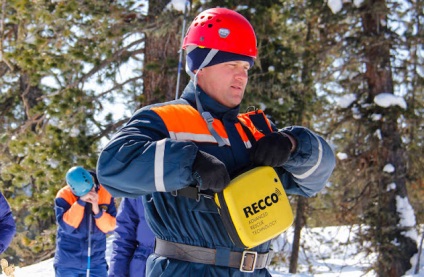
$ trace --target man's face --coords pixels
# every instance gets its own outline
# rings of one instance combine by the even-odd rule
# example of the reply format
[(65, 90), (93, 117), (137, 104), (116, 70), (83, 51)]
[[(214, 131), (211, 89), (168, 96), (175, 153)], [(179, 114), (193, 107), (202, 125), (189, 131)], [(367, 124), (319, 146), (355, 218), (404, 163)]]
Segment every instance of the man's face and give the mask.
[(249, 63), (245, 61), (230, 61), (203, 68), (198, 74), (198, 84), (205, 92), (207, 94), (221, 104), (229, 108), (233, 108), (240, 104), (243, 98), (248, 79), (248, 71), (250, 67)]

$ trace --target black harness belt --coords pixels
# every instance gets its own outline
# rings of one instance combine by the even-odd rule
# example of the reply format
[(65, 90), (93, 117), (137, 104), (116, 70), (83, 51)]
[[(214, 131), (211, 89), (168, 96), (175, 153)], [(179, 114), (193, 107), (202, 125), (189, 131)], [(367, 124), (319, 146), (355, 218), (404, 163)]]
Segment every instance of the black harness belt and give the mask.
[(234, 252), (226, 248), (221, 248), (213, 249), (166, 241), (158, 238), (156, 238), (155, 253), (157, 255), (166, 257), (172, 259), (196, 263), (199, 263), (236, 268), (243, 272), (254, 272), (255, 269), (263, 269), (268, 265), (272, 257), (272, 252), (260, 253), (253, 251)]

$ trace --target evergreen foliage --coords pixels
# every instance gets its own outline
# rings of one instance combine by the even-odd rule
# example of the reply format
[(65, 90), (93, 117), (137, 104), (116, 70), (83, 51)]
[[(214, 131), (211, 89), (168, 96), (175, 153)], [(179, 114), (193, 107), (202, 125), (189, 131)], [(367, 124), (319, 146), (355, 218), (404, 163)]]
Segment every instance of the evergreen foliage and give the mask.
[[(422, 108), (416, 109), (420, 102), (410, 103), (411, 96), (415, 97), (422, 88), (417, 88), (417, 69), (422, 67), (422, 60), (415, 59), (412, 66), (397, 66), (411, 62), (409, 58), (415, 56), (414, 50), (417, 45), (410, 47), (404, 39), (404, 35), (410, 32), (403, 28), (411, 24), (415, 26), (414, 36), (415, 40), (422, 35), (416, 25), (419, 11), (406, 1), (401, 3), (386, 1), (366, 1), (359, 6), (346, 4), (338, 14), (326, 18), (325, 26), (326, 34), (335, 37), (333, 47), (339, 51), (329, 53), (334, 61), (327, 69), (328, 78), (320, 84), (327, 97), (336, 103), (346, 103), (348, 98), (352, 99), (348, 105), (335, 105), (336, 111), (331, 115), (332, 121), (327, 127), (330, 131), (338, 152), (346, 154), (347, 158), (340, 161), (329, 189), (335, 208), (340, 210), (341, 223), (348, 224), (355, 222), (369, 226), (361, 234), (359, 241), (373, 253), (379, 253), (373, 269), (380, 276), (401, 276), (411, 266), (410, 259), (417, 251), (417, 241), (409, 233), (416, 227), (415, 218), (408, 218), (411, 225), (407, 226), (399, 211), (400, 199), (414, 203), (421, 192), (408, 194), (408, 186), (422, 180), (422, 172), (414, 171), (409, 165), (422, 165), (422, 159), (415, 159), (417, 153), (412, 153), (409, 148), (420, 142), (409, 139), (411, 126), (423, 125), (416, 121), (414, 114), (421, 114)], [(375, 103), (375, 97), (384, 93), (398, 95), (406, 100), (407, 110), (397, 106), (383, 107)], [(422, 214), (422, 205), (414, 205), (417, 215)], [(393, 165), (395, 170), (391, 172), (383, 170), (388, 165)], [(411, 136), (421, 136), (419, 130)], [(411, 178), (413, 174), (417, 179)], [(418, 152), (422, 154), (422, 148)]]
[(140, 3), (136, 4), (132, 1), (36, 1), (16, 0), (2, 2), (0, 65), (1, 82), (0, 89), (0, 128), (1, 132), (0, 181), (3, 192), (11, 204), (18, 228), (17, 236), (6, 254), (13, 256), (10, 262), (19, 265), (29, 264), (52, 256), (55, 246), (55, 216), (53, 206), (56, 193), (64, 184), (64, 175), (72, 165), (81, 165), (94, 170), (100, 147), (115, 130), (126, 120), (125, 113), (121, 119), (115, 115), (113, 105), (121, 103), (125, 104), (129, 112), (133, 111), (142, 92), (141, 70), (130, 72), (124, 67), (129, 63), (139, 63), (142, 59), (144, 30), (154, 29), (156, 24), (145, 21)]

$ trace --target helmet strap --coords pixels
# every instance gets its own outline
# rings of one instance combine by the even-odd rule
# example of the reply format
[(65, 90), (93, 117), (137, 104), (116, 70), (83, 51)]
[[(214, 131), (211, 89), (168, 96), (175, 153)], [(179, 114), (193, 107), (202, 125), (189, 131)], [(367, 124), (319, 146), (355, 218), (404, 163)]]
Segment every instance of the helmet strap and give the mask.
[(201, 69), (207, 66), (213, 58), (218, 52), (219, 50), (215, 49), (211, 49), (199, 67), (195, 75), (191, 70), (188, 70), (188, 73), (193, 79), (195, 90), (195, 97), (197, 109), (199, 113), (200, 113), (207, 124), (208, 129), (217, 142), (220, 147), (226, 145), (226, 144), (223, 138), (217, 133), (212, 124), (214, 120), (211, 114), (203, 109), (203, 107), (199, 98), (199, 91), (197, 88), (197, 75)]

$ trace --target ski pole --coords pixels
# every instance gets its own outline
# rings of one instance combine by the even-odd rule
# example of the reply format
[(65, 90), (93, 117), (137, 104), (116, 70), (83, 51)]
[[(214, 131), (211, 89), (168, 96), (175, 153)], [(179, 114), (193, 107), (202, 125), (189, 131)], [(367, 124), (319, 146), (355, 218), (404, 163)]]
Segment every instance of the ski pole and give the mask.
[(187, 8), (190, 4), (190, 1), (187, 0), (185, 3), (184, 11), (184, 15), (182, 28), (181, 37), (181, 46), (179, 52), (179, 59), (177, 77), (177, 81), (176, 88), (175, 99), (178, 99), (178, 95), (179, 89), (180, 80), (182, 65), (182, 57), (183, 51), (182, 47), (185, 33), (185, 29), (187, 16)]
[(89, 221), (88, 230), (88, 244), (87, 263), (87, 268), (86, 277), (88, 277), (90, 276), (91, 258), (91, 239), (92, 227), (92, 217), (91, 215), (92, 211), (92, 207), (91, 203), (86, 203), (89, 205), (88, 208), (88, 212), (89, 218), (88, 216)]

